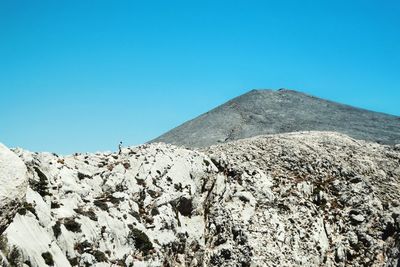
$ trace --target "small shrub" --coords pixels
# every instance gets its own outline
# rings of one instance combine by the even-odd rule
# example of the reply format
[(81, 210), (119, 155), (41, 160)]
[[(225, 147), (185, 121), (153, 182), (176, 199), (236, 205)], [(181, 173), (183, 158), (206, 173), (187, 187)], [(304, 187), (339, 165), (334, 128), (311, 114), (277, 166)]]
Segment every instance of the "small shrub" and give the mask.
[(208, 167), (210, 164), (210, 162), (208, 160), (204, 159), (203, 161), (206, 166)]
[(103, 235), (104, 234), (106, 230), (106, 226), (102, 226), (101, 229), (101, 235)]
[(123, 165), (126, 170), (130, 168), (131, 167), (130, 163), (126, 162), (127, 163), (123, 163)]
[(141, 221), (140, 214), (137, 212), (133, 210), (132, 210), (128, 213), (132, 216), (139, 222)]
[(65, 218), (64, 221), (64, 226), (65, 226), (67, 230), (77, 233), (77, 232), (81, 232), (81, 224), (77, 222), (76, 222), (74, 218)]
[(179, 201), (177, 206), (177, 210), (184, 216), (186, 216), (190, 217), (192, 213), (193, 209), (193, 207), (192, 200), (184, 197), (181, 197)]
[(60, 208), (60, 204), (56, 202), (51, 202), (51, 209), (53, 209)]
[(81, 207), (77, 209), (74, 209), (75, 212), (84, 216), (88, 217), (92, 220), (94, 221), (98, 221), (97, 215), (95, 213), (91, 208), (87, 211), (83, 210)]
[(156, 191), (152, 190), (147, 190), (147, 193), (153, 198), (158, 198), (160, 195), (160, 193)]
[(55, 225), (52, 227), (54, 235), (56, 239), (61, 235), (61, 225), (60, 221), (57, 221)]
[(97, 200), (94, 200), (93, 204), (100, 208), (101, 210), (106, 211), (108, 212), (109, 210), (109, 208), (107, 204), (104, 199), (100, 200), (96, 199)]
[[(21, 264), (21, 255), (17, 247), (13, 246), (10, 251), (10, 249), (7, 238), (4, 236), (0, 235), (0, 250), (5, 257), (6, 258), (2, 258), (2, 256), (0, 256), (0, 266), (8, 266), (13, 267), (20, 266)], [(8, 265), (5, 264), (5, 262), (8, 262)]]
[(86, 178), (93, 178), (91, 176), (80, 172), (79, 171), (77, 175), (79, 180), (82, 180)]
[(152, 248), (153, 250), (153, 246), (147, 235), (142, 231), (136, 228), (134, 228), (131, 224), (130, 227), (130, 232), (128, 236), (128, 238), (133, 240), (135, 244), (135, 248), (141, 251), (145, 254), (149, 254), (148, 253)]
[(17, 212), (18, 212), (18, 214), (22, 215), (26, 215), (27, 210), (23, 207), (23, 206), (19, 208)]
[(47, 196), (46, 195), (50, 196), (53, 195), (49, 192), (48, 185), (48, 180), (46, 176), (39, 168), (35, 167), (34, 168), (34, 169), (37, 174), (39, 178), (39, 181), (38, 181), (31, 179), (29, 180), (29, 184), (32, 189), (33, 190), (37, 192), (43, 197)]
[(77, 266), (78, 264), (78, 258), (76, 257), (72, 258), (68, 258), (67, 256), (68, 261), (70, 262), (71, 266)]
[(42, 257), (47, 265), (50, 266), (54, 266), (54, 261), (51, 253), (49, 252), (44, 252), (43, 254), (42, 252)]
[(116, 187), (116, 191), (118, 192), (122, 192), (126, 190), (126, 187), (121, 183), (119, 184), (117, 184)]
[(94, 204), (104, 211), (108, 211), (109, 209), (107, 202), (111, 202), (114, 205), (118, 205), (122, 200), (123, 202), (124, 198), (120, 198), (114, 197), (112, 194), (106, 193), (104, 195), (94, 200)]
[(110, 172), (114, 169), (114, 165), (113, 164), (109, 164), (107, 167), (107, 168)]
[(17, 247), (13, 246), (7, 258), (8, 262), (9, 262), (10, 266), (19, 266), (21, 262), (21, 255)]
[(94, 256), (97, 262), (107, 262), (108, 260), (107, 256), (103, 252), (98, 250), (94, 250), (91, 254)]
[[(396, 234), (396, 228), (390, 221), (386, 226), (382, 234), (382, 238), (385, 242), (390, 236), (392, 236)], [(399, 263), (400, 265), (400, 262)]]
[(27, 210), (28, 211), (32, 213), (36, 218), (37, 220), (38, 218), (38, 216), (34, 207), (33, 204), (25, 202), (21, 205), (23, 206), (19, 208), (18, 213), (21, 215), (26, 215)]
[[(118, 260), (115, 260), (112, 262), (114, 265), (123, 267), (128, 267), (128, 265), (126, 265), (125, 260), (121, 259), (116, 259)], [(162, 266), (166, 266), (168, 265), (164, 265)]]
[(6, 237), (2, 235), (0, 235), (0, 251), (4, 253), (2, 254), (8, 254), (8, 242), (7, 237)]
[(151, 211), (151, 215), (154, 216), (156, 216), (160, 214), (160, 213), (157, 207), (154, 207)]
[(122, 200), (123, 202), (124, 198), (120, 198), (114, 197), (114, 196), (110, 194), (110, 195), (107, 196), (106, 199), (108, 201), (115, 205), (118, 205)]
[(92, 248), (92, 244), (91, 244), (86, 240), (80, 243), (76, 243), (74, 247), (74, 248), (78, 253), (83, 254), (85, 252), (87, 252), (91, 250)]

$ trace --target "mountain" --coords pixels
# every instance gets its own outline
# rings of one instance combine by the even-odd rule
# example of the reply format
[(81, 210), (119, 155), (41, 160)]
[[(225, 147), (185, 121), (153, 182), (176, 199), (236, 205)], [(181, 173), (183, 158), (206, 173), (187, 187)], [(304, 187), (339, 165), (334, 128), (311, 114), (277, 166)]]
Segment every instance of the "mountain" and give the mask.
[[(0, 266), (135, 266), (244, 266), (400, 266), (400, 145), (388, 146), (353, 139), (341, 134), (330, 132), (299, 132), (260, 136), (196, 150), (160, 143), (124, 148), (118, 153), (75, 154), (67, 157), (49, 153), (33, 153), (22, 149), (8, 150), (0, 156), (0, 170), (1, 182), (6, 181), (11, 185), (29, 181), (29, 186), (18, 190), (19, 208), (0, 237)], [(9, 162), (17, 162), (13, 168), (3, 168)], [(11, 214), (0, 212), (0, 221)]]
[(151, 142), (162, 142), (189, 147), (205, 147), (211, 145), (259, 135), (303, 131), (333, 131), (343, 133), (357, 139), (378, 142), (384, 144), (393, 144), (400, 143), (400, 117), (374, 112), (329, 101), (291, 90), (281, 89), (277, 91), (269, 90), (253, 90), (230, 101), (162, 135)]

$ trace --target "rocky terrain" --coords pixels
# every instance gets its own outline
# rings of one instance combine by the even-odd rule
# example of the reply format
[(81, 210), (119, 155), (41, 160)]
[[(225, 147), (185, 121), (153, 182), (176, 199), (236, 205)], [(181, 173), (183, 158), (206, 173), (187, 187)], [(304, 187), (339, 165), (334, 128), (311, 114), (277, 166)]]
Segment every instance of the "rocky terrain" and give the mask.
[(198, 148), (260, 135), (306, 131), (332, 131), (342, 133), (354, 138), (386, 144), (400, 144), (400, 117), (370, 111), (341, 104), (311, 96), (300, 92), (285, 89), (275, 90), (253, 90), (230, 101), (166, 133), (151, 142), (162, 142), (194, 148)]
[(25, 197), (28, 182), (27, 175), (27, 170), (23, 161), (18, 156), (0, 143), (0, 234), (2, 233), (13, 219)]
[[(0, 238), (0, 261), (5, 266), (400, 266), (400, 146), (380, 144), (352, 139), (345, 135), (331, 132), (300, 132), (288, 134), (266, 135), (196, 150), (192, 150), (161, 143), (156, 143), (123, 149), (121, 153), (78, 154), (67, 156), (45, 153), (33, 153), (20, 149), (0, 154), (0, 186), (29, 180), (28, 188), (12, 195), (14, 187), (4, 187), (0, 196), (8, 195), (16, 199), (25, 194), (24, 201), (15, 201), (13, 208), (0, 214), (0, 221), (5, 229)], [(16, 155), (22, 160), (10, 171), (5, 162), (17, 162)], [(17, 206), (17, 212), (12, 221), (4, 220), (14, 214)], [(17, 178), (26, 173), (26, 180)]]

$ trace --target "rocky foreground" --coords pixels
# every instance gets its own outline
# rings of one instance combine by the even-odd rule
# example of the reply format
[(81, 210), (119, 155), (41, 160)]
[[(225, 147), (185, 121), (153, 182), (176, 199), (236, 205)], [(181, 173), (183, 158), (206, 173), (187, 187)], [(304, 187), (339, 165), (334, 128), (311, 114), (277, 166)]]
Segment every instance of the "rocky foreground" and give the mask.
[[(325, 132), (304, 132), (300, 133), (264, 136), (233, 142), (196, 151), (164, 144), (151, 144), (124, 149), (121, 154), (112, 153), (80, 154), (65, 157), (47, 153), (34, 153), (18, 149), (12, 153), (0, 146), (0, 199), (6, 201), (1, 203), (0, 226), (3, 231), (0, 241), (0, 261), (5, 266), (400, 266), (400, 146), (387, 146), (355, 140), (341, 134)], [(4, 162), (17, 162), (16, 153), (24, 164), (15, 164), (13, 173), (3, 168)], [(16, 182), (19, 186), (9, 187)]]

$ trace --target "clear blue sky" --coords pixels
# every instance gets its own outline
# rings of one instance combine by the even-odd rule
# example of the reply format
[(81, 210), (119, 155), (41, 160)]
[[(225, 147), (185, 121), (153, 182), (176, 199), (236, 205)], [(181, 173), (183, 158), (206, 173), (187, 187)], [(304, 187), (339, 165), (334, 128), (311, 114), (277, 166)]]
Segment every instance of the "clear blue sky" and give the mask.
[(216, 0), (186, 1), (55, 1), (1, 0), (0, 8), (0, 141), (11, 147), (18, 146), (31, 150), (70, 153), (77, 151), (115, 150), (120, 139), (131, 145), (142, 143), (234, 97), (254, 88), (290, 88), (333, 100), (373, 110), (400, 115), (400, 1), (337, 0), (311, 1), (307, 0), (277, 1), (220, 1)]

